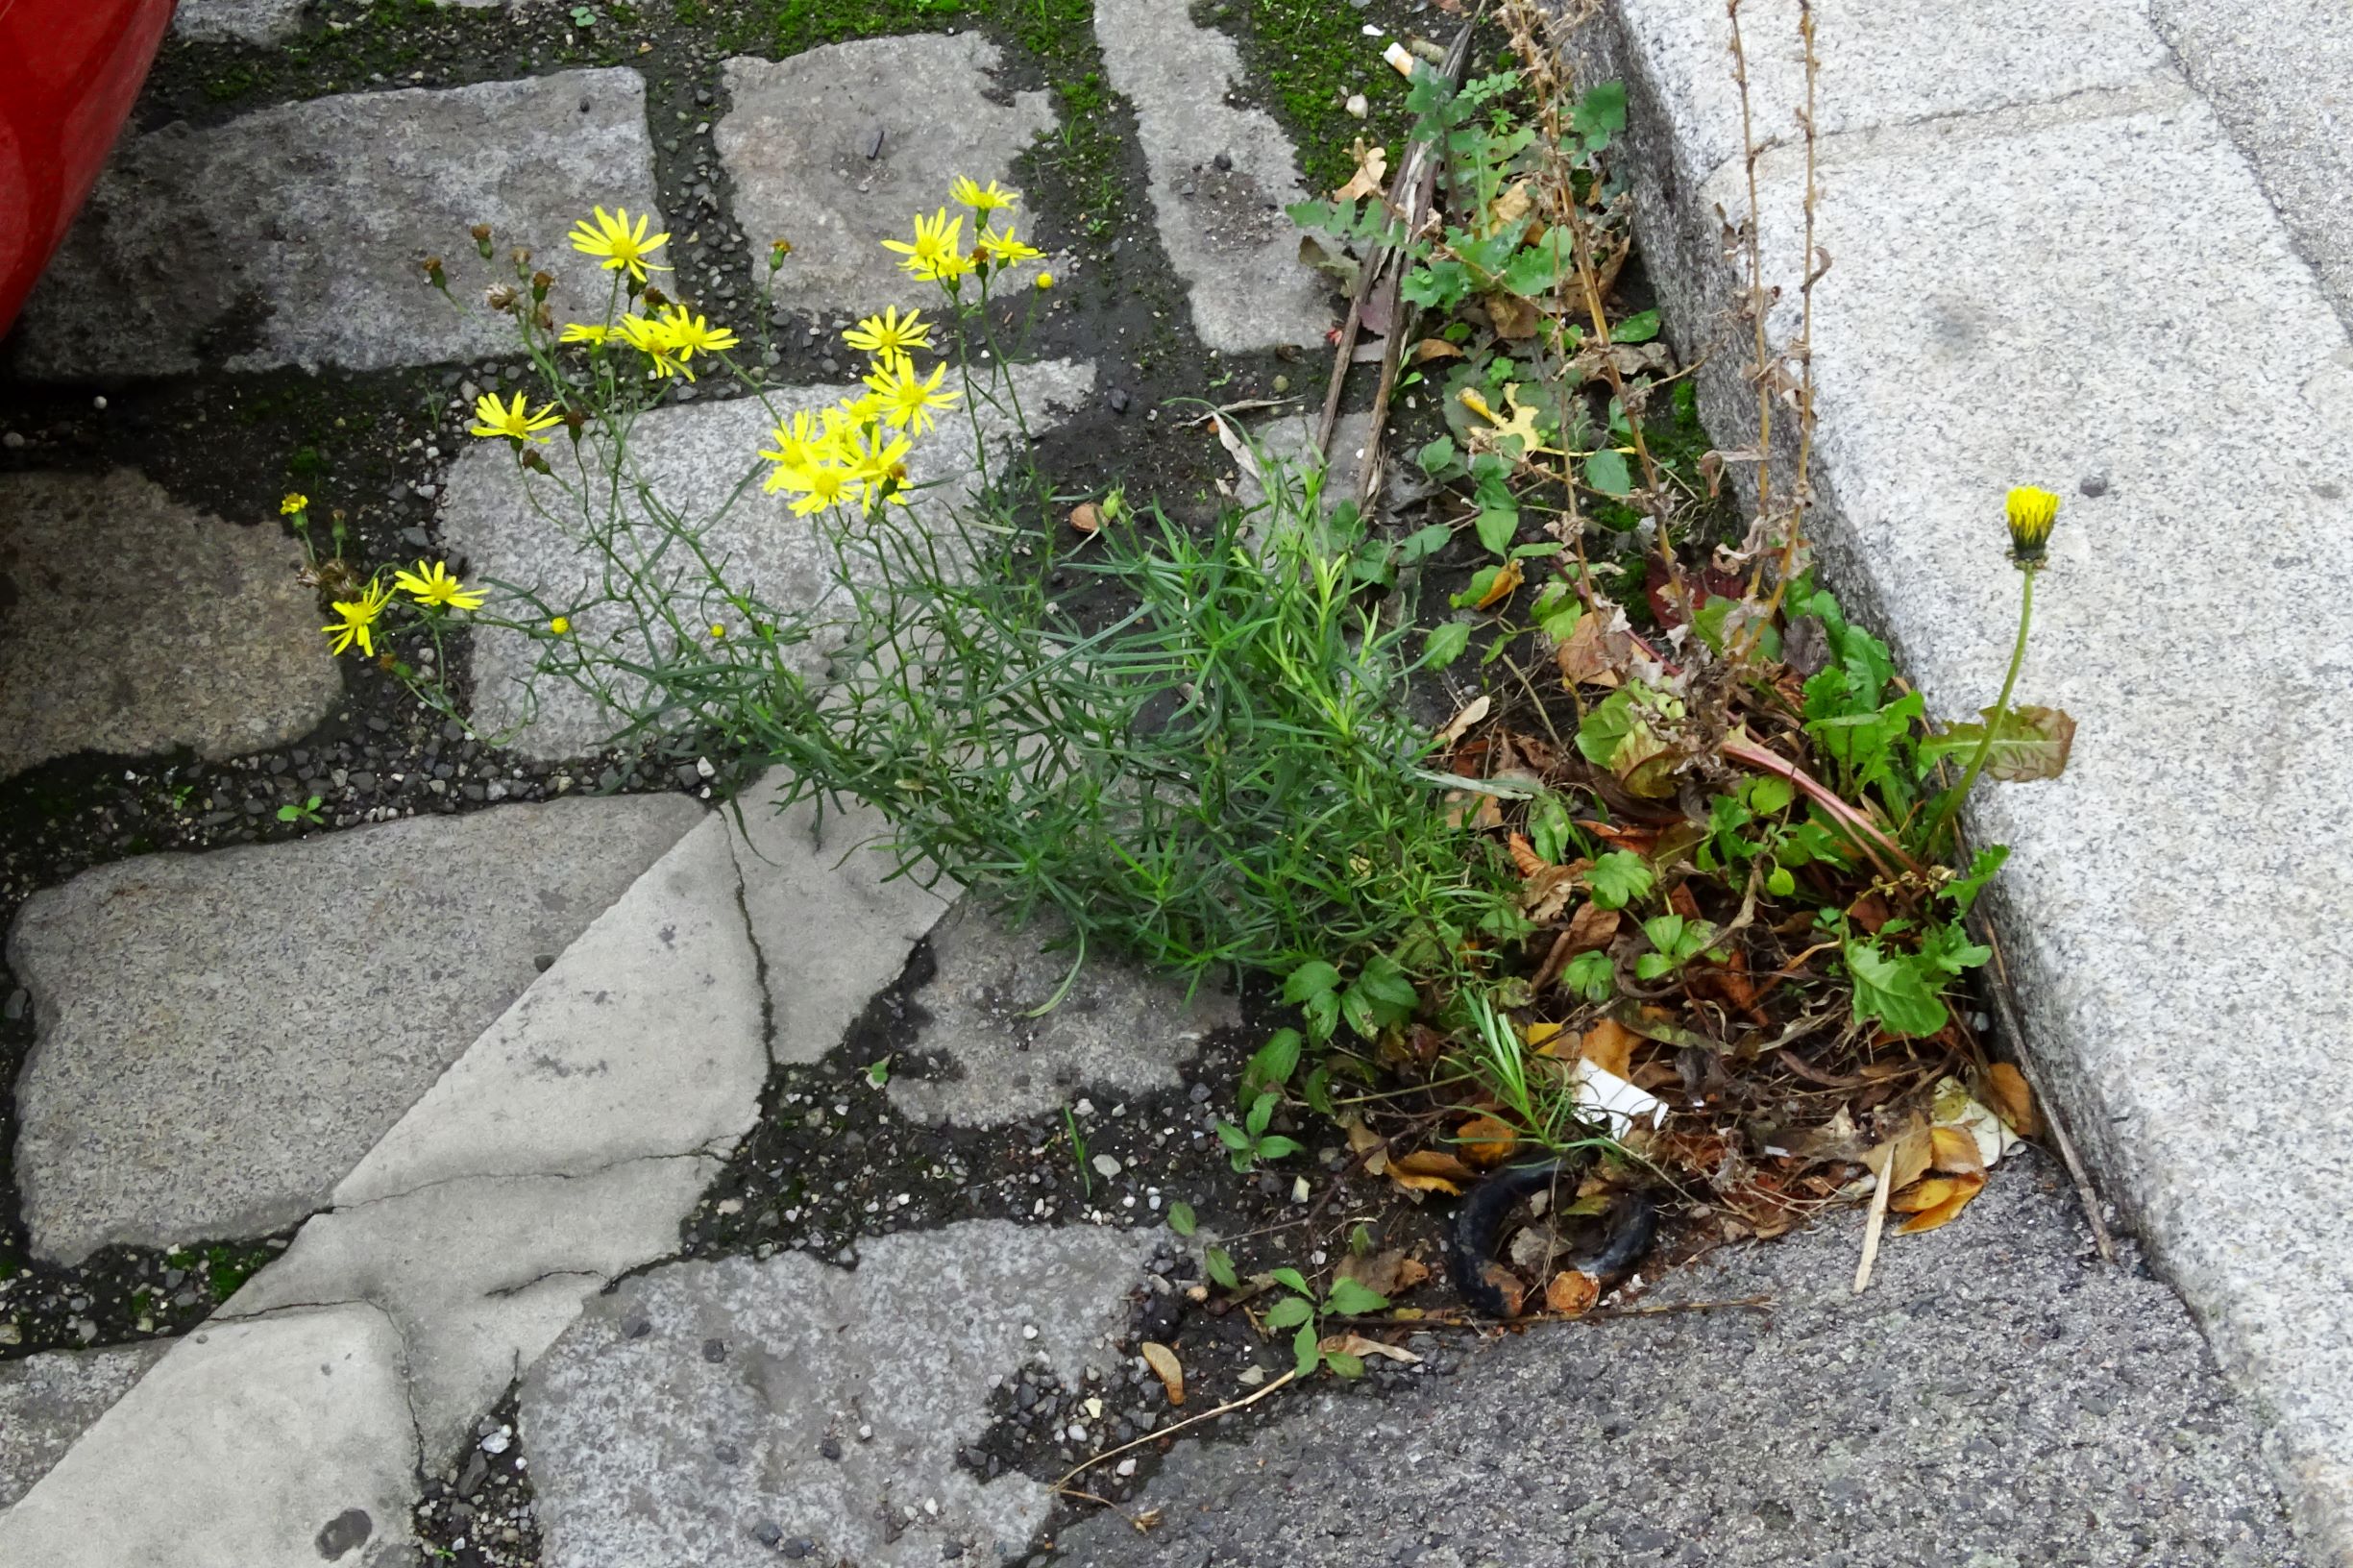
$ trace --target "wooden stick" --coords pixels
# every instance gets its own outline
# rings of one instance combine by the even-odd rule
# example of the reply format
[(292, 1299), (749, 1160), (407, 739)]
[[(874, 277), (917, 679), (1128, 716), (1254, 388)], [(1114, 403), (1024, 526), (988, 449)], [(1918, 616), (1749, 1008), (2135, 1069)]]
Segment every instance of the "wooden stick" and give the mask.
[(1860, 1295), (1868, 1289), (1880, 1242), (1891, 1195), (1893, 1167), (1895, 1151), (1892, 1145), (1882, 1145), (1886, 1152), (1881, 1167), (1875, 1172), (1875, 1182), (1868, 1218), (1862, 1255), (1852, 1286), (1852, 1294)]
[(1230, 1402), (1096, 1455), (1074, 1467), (1056, 1482), (1051, 1490), (1062, 1493), (1072, 1479), (1105, 1460), (1170, 1435), (1187, 1428), (1251, 1406), (1296, 1380), (1298, 1374), (1295, 1367), (1246, 1397)]

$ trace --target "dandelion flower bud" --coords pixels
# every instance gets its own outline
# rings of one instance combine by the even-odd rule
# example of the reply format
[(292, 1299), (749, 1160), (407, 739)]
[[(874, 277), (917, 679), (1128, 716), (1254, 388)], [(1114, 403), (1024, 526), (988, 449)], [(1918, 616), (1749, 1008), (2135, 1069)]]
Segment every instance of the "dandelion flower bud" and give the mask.
[(471, 229), (471, 233), (480, 257), (487, 261), (492, 252), (492, 228), (486, 224), (477, 224)]
[(772, 241), (768, 263), (772, 272), (780, 268), (793, 250), (793, 246), (789, 240), (780, 237)]
[(671, 300), (658, 285), (648, 282), (643, 291), (643, 297), (650, 306), (657, 309), (661, 308), (671, 304)]
[(517, 247), (510, 252), (510, 257), (520, 276), (529, 266), (532, 258), (532, 253), (528, 247)]
[(543, 269), (531, 275), (530, 284), (534, 301), (544, 300), (551, 289), (553, 282), (552, 275)]
[(520, 460), (523, 466), (544, 475), (551, 475), (551, 470), (545, 457), (534, 449), (526, 448), (520, 453)]
[(1035, 279), (1035, 286), (1040, 290), (1046, 290), (1053, 287), (1055, 281), (1051, 272), (1042, 270)]
[(571, 623), (568, 617), (559, 615), (552, 618), (549, 624), (549, 629), (552, 634), (560, 637), (568, 634), (571, 629)]
[(429, 285), (446, 292), (448, 287), (443, 259), (440, 256), (430, 256), (426, 258), (422, 264)]
[(2033, 487), (2019, 487), (2009, 490), (2006, 502), (2006, 519), (2012, 544), (2012, 559), (2022, 570), (2034, 571), (2044, 563), (2047, 547), (2060, 504), (2060, 498), (2052, 492)]
[(552, 331), (555, 325), (551, 307), (545, 303), (541, 303), (536, 307), (534, 314), (534, 323), (542, 331)]
[(504, 284), (495, 284), (486, 288), (483, 297), (486, 306), (494, 311), (503, 313), (510, 311), (516, 306), (518, 297), (514, 289)]

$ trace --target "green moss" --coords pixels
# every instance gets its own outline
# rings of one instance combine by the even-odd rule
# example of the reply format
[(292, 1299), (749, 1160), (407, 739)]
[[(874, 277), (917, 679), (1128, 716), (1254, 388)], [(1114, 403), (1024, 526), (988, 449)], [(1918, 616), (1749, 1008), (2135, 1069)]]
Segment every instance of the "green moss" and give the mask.
[[(1403, 7), (1361, 10), (1331, 0), (1210, 0), (1196, 8), (1196, 19), (1236, 36), (1253, 83), (1265, 84), (1265, 103), (1298, 146), (1308, 188), (1327, 191), (1350, 179), (1356, 166), (1350, 148), (1357, 137), (1386, 143), (1394, 165), (1410, 120), (1404, 108), (1408, 84), (1380, 58), (1384, 41), (1364, 35), (1366, 22), (1386, 23), (1389, 37), (1402, 36)], [(1367, 97), (1371, 112), (1362, 122), (1346, 112), (1345, 100), (1360, 91)]]
[(270, 1247), (258, 1245), (241, 1247), (228, 1244), (215, 1244), (205, 1249), (202, 1259), (210, 1291), (216, 1300), (226, 1301), (255, 1273), (270, 1261), (274, 1255)]

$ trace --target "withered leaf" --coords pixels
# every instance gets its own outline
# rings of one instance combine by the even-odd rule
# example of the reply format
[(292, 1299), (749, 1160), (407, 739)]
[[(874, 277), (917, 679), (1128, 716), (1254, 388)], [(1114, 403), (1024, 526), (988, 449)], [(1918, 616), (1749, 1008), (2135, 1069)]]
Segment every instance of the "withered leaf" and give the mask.
[(1140, 1354), (1163, 1383), (1171, 1406), (1180, 1407), (1185, 1404), (1185, 1379), (1182, 1365), (1174, 1351), (1164, 1344), (1145, 1340), (1139, 1348)]
[(1938, 1126), (1931, 1129), (1931, 1170), (1957, 1176), (1982, 1176), (1986, 1167), (1975, 1139), (1968, 1132), (1953, 1126)]
[(1887, 1206), (1891, 1212), (1909, 1214), (1924, 1212), (1938, 1207), (1949, 1199), (1960, 1187), (1959, 1178), (1929, 1176), (1893, 1193)]
[(1464, 706), (1434, 737), (1436, 746), (1442, 748), (1452, 746), (1473, 727), (1486, 717), (1492, 706), (1492, 698), (1483, 692)]
[(1541, 924), (1556, 919), (1577, 895), (1579, 889), (1579, 873), (1573, 868), (1542, 866), (1524, 882), (1522, 900), (1524, 912), (1531, 920)]
[(1465, 357), (1464, 352), (1460, 347), (1442, 338), (1420, 339), (1412, 351), (1415, 362), (1427, 362), (1434, 359)]
[(1482, 1277), (1498, 1291), (1502, 1298), (1507, 1318), (1520, 1316), (1526, 1294), (1526, 1287), (1516, 1274), (1502, 1265), (1490, 1262), (1482, 1268)]
[(1430, 1275), (1428, 1267), (1395, 1248), (1368, 1254), (1349, 1254), (1343, 1257), (1336, 1269), (1336, 1278), (1352, 1280), (1378, 1294), (1391, 1299), (1426, 1281)]
[(1530, 878), (1550, 868), (1550, 863), (1535, 851), (1526, 834), (1514, 831), (1507, 838), (1507, 850), (1522, 878)]
[(1986, 1088), (1991, 1106), (2016, 1135), (2022, 1138), (2033, 1138), (2040, 1129), (2030, 1089), (2022, 1071), (2011, 1063), (1996, 1063), (1989, 1069)]
[(1899, 1136), (1875, 1145), (1864, 1155), (1863, 1162), (1879, 1180), (1889, 1184), (1891, 1193), (1908, 1187), (1927, 1170), (1931, 1153), (1931, 1141), (1925, 1125), (1916, 1125)]
[(1455, 1132), (1461, 1156), (1469, 1164), (1480, 1169), (1489, 1169), (1509, 1157), (1517, 1141), (1517, 1134), (1509, 1125), (1493, 1116), (1480, 1115), (1464, 1122)]
[(1092, 502), (1081, 503), (1070, 512), (1068, 521), (1074, 529), (1082, 534), (1092, 535), (1099, 530), (1101, 516), (1099, 507)]
[(1484, 609), (1507, 598), (1525, 581), (1525, 571), (1521, 560), (1515, 558), (1505, 563), (1496, 573), (1488, 587), (1477, 602), (1476, 608)]
[(1613, 1018), (1604, 1018), (1585, 1034), (1581, 1044), (1581, 1056), (1600, 1068), (1621, 1079), (1627, 1079), (1630, 1071), (1630, 1053), (1641, 1037)]
[(1579, 908), (1570, 920), (1568, 931), (1572, 954), (1605, 947), (1615, 937), (1621, 924), (1621, 913), (1588, 902)]
[(1476, 1179), (1474, 1172), (1458, 1158), (1442, 1150), (1424, 1149), (1391, 1160), (1391, 1172), (1409, 1175), (1433, 1177), (1460, 1184), (1468, 1184)]
[(1545, 1299), (1547, 1311), (1574, 1317), (1581, 1315), (1595, 1304), (1599, 1295), (1599, 1284), (1593, 1276), (1572, 1269), (1556, 1273), (1546, 1286)]
[(1920, 1234), (1939, 1228), (1958, 1215), (1985, 1186), (1985, 1178), (1981, 1176), (1949, 1178), (1954, 1189), (1937, 1206), (1913, 1213), (1900, 1229), (1900, 1234), (1908, 1235)]
[(1357, 1356), (1360, 1360), (1379, 1357), (1405, 1364), (1419, 1364), (1422, 1359), (1411, 1351), (1351, 1332), (1325, 1336), (1319, 1343), (1319, 1349), (1326, 1352)]
[(2056, 778), (2064, 772), (2071, 747), (2076, 723), (2063, 710), (2023, 704), (2006, 710), (1992, 708), (1981, 710), (1984, 723), (1955, 724), (1920, 747), (1924, 760), (1973, 757), (1990, 730), (1994, 737), (1985, 767), (1986, 774), (2002, 781), (2021, 782)]
[(1374, 145), (1368, 148), (1363, 138), (1358, 137), (1351, 151), (1357, 161), (1356, 170), (1348, 182), (1332, 193), (1336, 202), (1351, 202), (1364, 197), (1380, 195), (1385, 187), (1387, 172), (1387, 155), (1385, 145)]

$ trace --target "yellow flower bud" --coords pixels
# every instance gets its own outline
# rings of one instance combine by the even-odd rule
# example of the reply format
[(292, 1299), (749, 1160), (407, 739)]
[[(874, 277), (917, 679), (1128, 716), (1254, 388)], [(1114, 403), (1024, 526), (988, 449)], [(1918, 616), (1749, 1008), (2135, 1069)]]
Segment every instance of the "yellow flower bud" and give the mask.
[(1042, 271), (1035, 280), (1035, 286), (1041, 290), (1050, 289), (1054, 284), (1055, 280), (1051, 272)]
[(2006, 502), (2006, 521), (2012, 543), (2012, 559), (2022, 570), (2035, 570), (2043, 564), (2047, 543), (2060, 504), (2060, 498), (2052, 492), (2033, 487), (2019, 487), (2009, 490)]
[(550, 631), (553, 634), (560, 637), (568, 634), (571, 629), (571, 624), (568, 617), (559, 615), (552, 618), (549, 624)]
[(726, 627), (722, 624), (713, 623), (709, 628), (709, 635), (715, 639), (723, 639), (726, 634)]

